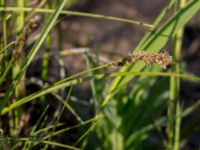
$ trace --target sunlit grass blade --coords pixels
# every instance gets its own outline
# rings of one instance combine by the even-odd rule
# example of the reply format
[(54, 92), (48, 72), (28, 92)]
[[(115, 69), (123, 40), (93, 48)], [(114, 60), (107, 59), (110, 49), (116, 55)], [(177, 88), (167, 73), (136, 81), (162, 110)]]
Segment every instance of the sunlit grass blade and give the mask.
[(5, 81), (6, 77), (11, 69), (12, 67), (13, 59), (11, 58), (8, 62), (6, 67), (1, 77), (0, 78), (0, 87), (4, 81)]
[(0, 137), (0, 141), (16, 141), (21, 142), (25, 141), (33, 143), (38, 142), (54, 146), (68, 149), (73, 150), (80, 150), (80, 149), (73, 146), (68, 145), (55, 142), (51, 141), (39, 140), (39, 139), (25, 138), (27, 137), (21, 138), (23, 137), (19, 138), (5, 137)]
[(0, 50), (0, 54), (1, 54), (5, 51), (10, 47), (13, 45), (14, 45), (15, 42), (13, 42), (15, 41), (11, 42), (3, 48)]
[[(102, 119), (104, 117), (101, 115), (97, 115), (93, 118), (82, 122), (82, 123), (69, 127), (68, 127), (61, 129), (58, 130), (53, 132), (52, 133), (51, 135), (49, 134), (43, 137), (42, 140), (46, 140), (47, 139), (51, 136), (52, 137), (63, 133), (79, 127), (87, 125), (93, 122), (96, 122)], [(36, 133), (35, 131), (35, 135), (39, 134), (41, 131), (45, 130), (45, 128), (40, 130), (39, 129)], [(34, 143), (34, 146), (38, 144), (39, 143)]]
[[(34, 138), (32, 137), (35, 137), (33, 135), (36, 130), (39, 126), (40, 122), (41, 124), (42, 119), (45, 115), (49, 107), (49, 105), (47, 106), (46, 107), (43, 111), (41, 115), (38, 120), (33, 127), (30, 133), (30, 137)], [(26, 142), (25, 142), (23, 147), (22, 150), (24, 150), (28, 148), (30, 149), (30, 143)]]
[(98, 120), (94, 122), (92, 122), (92, 124), (86, 132), (72, 145), (76, 145), (81, 141), (89, 134), (93, 131), (96, 125), (99, 120)]
[(11, 110), (16, 108), (39, 97), (52, 92), (58, 90), (62, 88), (71, 86), (79, 84), (92, 79), (94, 78), (97, 79), (102, 79), (106, 77), (124, 76), (128, 77), (139, 76), (143, 76), (143, 75), (155, 77), (158, 76), (163, 76), (167, 77), (174, 76), (186, 79), (193, 81), (198, 82), (200, 81), (200, 78), (195, 76), (193, 76), (186, 74), (169, 73), (157, 72), (114, 72), (116, 73), (95, 74), (97, 75), (82, 78), (76, 79), (71, 80), (66, 82), (62, 82), (58, 84), (55, 84), (49, 87), (43, 89), (39, 91), (21, 99), (5, 108), (2, 110), (1, 115), (2, 115), (10, 111)]
[[(94, 100), (95, 109), (97, 109), (98, 104), (97, 93), (95, 84), (95, 80), (91, 79), (90, 82), (91, 89)], [(90, 70), (92, 67), (91, 68), (92, 65), (90, 56), (87, 55), (86, 58), (86, 64), (88, 69)], [(93, 75), (93, 72), (90, 72), (89, 75)]]
[[(151, 24), (145, 23), (138, 21), (127, 19), (116, 17), (105, 15), (90, 13), (79, 12), (73, 11), (62, 10), (61, 13), (61, 14), (77, 16), (86, 17), (95, 18), (97, 19), (110, 20), (122, 22), (133, 24), (140, 25), (138, 26), (143, 26), (147, 28), (151, 28), (152, 26)], [(0, 11), (11, 11), (16, 12), (21, 11), (25, 11), (27, 12), (32, 11), (32, 8), (27, 8), (11, 7), (5, 7), (7, 8), (0, 7)], [(38, 8), (34, 9), (35, 12), (42, 13), (52, 13), (55, 11), (52, 9), (43, 9)]]

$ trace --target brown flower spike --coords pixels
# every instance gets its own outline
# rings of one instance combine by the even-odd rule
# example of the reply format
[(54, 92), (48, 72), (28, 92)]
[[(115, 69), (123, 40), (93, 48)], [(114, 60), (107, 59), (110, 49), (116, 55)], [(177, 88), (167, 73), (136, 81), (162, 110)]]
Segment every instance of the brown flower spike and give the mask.
[(142, 51), (144, 52), (134, 53), (131, 55), (120, 60), (116, 61), (112, 63), (111, 62), (111, 66), (123, 66), (131, 63), (135, 63), (135, 62), (140, 60), (143, 61), (144, 61), (144, 63), (148, 66), (153, 64), (157, 64), (164, 69), (166, 69), (167, 66), (171, 64), (172, 64), (173, 60), (172, 62), (172, 57), (168, 52), (164, 51), (158, 52), (159, 53), (153, 52), (146, 52)]
[(39, 26), (41, 20), (40, 16), (36, 15), (34, 16), (29, 20), (27, 24), (22, 31), (22, 32), (18, 37), (15, 42), (15, 44), (13, 52), (13, 57), (14, 61), (16, 61), (20, 58), (22, 49), (23, 49), (25, 43), (30, 32), (31, 32)]

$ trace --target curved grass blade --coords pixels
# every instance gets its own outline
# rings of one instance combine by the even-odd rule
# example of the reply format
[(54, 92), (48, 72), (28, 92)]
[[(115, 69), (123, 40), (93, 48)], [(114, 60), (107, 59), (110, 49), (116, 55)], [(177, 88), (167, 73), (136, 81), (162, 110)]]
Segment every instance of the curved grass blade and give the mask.
[[(133, 24), (139, 25), (147, 28), (152, 28), (153, 26), (151, 24), (145, 23), (138, 21), (127, 19), (116, 17), (104, 15), (91, 13), (87, 13), (74, 11), (62, 10), (60, 13), (62, 14), (69, 15), (85, 17), (94, 18), (98, 19), (109, 20), (123, 22)], [(0, 7), (0, 11), (7, 11), (5, 12), (9, 11), (14, 12), (23, 11), (28, 12), (32, 11), (32, 8), (27, 8), (11, 7), (5, 7), (7, 8)], [(43, 13), (53, 13), (54, 11), (54, 9), (45, 9), (38, 8), (34, 9), (34, 12)]]
[(149, 30), (152, 32), (149, 32), (146, 34), (145, 35), (135, 49), (135, 51), (139, 50), (143, 49), (141, 48), (143, 44), (152, 34), (153, 32), (154, 34), (154, 31), (158, 26), (161, 21), (170, 9), (174, 4), (176, 1), (177, 0), (171, 0), (168, 4), (161, 12), (154, 22), (153, 25), (153, 27)]
[(1, 113), (1, 115), (3, 115), (11, 110), (16, 108), (39, 97), (52, 92), (58, 90), (62, 88), (71, 86), (90, 80), (94, 78), (98, 79), (102, 79), (106, 77), (125, 76), (129, 77), (138, 76), (154, 76), (152, 77), (161, 76), (168, 77), (173, 76), (182, 78), (197, 82), (200, 82), (200, 77), (192, 76), (194, 75), (184, 74), (171, 73), (157, 72), (114, 72), (116, 73), (112, 73), (96, 74), (97, 75), (82, 78), (70, 80), (71, 81), (62, 82), (58, 84), (55, 84), (30, 95), (19, 100), (14, 103), (9, 105), (9, 106), (4, 108)]

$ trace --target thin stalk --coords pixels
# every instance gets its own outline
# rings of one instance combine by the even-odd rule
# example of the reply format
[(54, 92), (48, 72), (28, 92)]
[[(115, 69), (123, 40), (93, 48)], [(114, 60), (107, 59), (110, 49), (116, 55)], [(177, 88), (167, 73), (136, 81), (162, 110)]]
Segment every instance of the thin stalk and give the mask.
[[(46, 40), (45, 41), (45, 51), (43, 57), (44, 55), (42, 62), (42, 78), (43, 80), (47, 80), (48, 76), (48, 70), (49, 62), (48, 64), (49, 59), (49, 55), (48, 54), (50, 50), (51, 46), (52, 39), (51, 38), (51, 31), (47, 36)], [(46, 9), (50, 8), (50, 2), (48, 1), (45, 7)], [(47, 19), (48, 21), (49, 15), (50, 14), (45, 14), (46, 21)]]
[[(94, 103), (95, 107), (94, 105), (95, 108), (95, 112), (97, 110), (98, 104), (97, 91), (96, 93), (95, 80), (93, 79), (89, 81), (91, 82), (90, 83), (92, 94), (94, 98)], [(90, 61), (90, 56), (86, 56), (86, 64), (88, 69), (92, 68)], [(89, 75), (93, 75), (92, 71), (91, 73), (90, 71)]]
[[(174, 150), (179, 150), (180, 148), (180, 139), (181, 123), (181, 119), (180, 114), (181, 116), (180, 99), (180, 78), (177, 77), (176, 80), (177, 101), (176, 104), (176, 112), (175, 129), (174, 146)], [(183, 39), (184, 27), (182, 27), (177, 33), (175, 37), (175, 52), (176, 56), (175, 60), (179, 63), (174, 64), (176, 65), (175, 68), (176, 73), (180, 73), (180, 68), (181, 56), (181, 52)], [(178, 3), (177, 7), (178, 10), (182, 8), (186, 5), (186, 0), (179, 0)]]
[[(45, 50), (43, 55), (42, 64), (42, 73), (41, 75), (43, 80), (45, 81), (48, 79), (48, 75), (49, 71), (48, 73), (49, 65), (49, 56), (48, 54), (50, 50), (51, 46), (52, 39), (51, 38), (51, 32), (48, 33), (50, 34), (48, 34), (46, 39), (45, 40)], [(50, 1), (48, 1), (45, 6), (47, 9), (50, 8)], [(45, 14), (46, 23), (47, 23), (49, 16), (50, 18), (49, 14)], [(40, 102), (44, 104), (45, 102), (45, 96), (43, 96), (44, 97), (40, 97), (42, 98), (40, 99), (44, 101)]]
[(168, 140), (167, 143), (167, 148), (168, 150), (172, 150), (173, 145), (174, 129), (174, 116), (173, 118), (174, 112), (174, 106), (176, 93), (175, 90), (176, 92), (175, 85), (176, 85), (175, 82), (175, 78), (173, 75), (170, 79), (170, 97), (168, 107), (168, 116), (167, 131)]
[[(7, 44), (7, 24), (6, 17), (5, 13), (7, 12), (2, 12), (0, 15), (2, 21), (3, 35), (0, 39), (0, 49), (5, 48)], [(0, 73), (1, 75), (4, 69), (4, 67), (6, 64), (7, 60), (6, 60), (5, 59), (5, 63), (2, 61), (0, 63)], [(3, 8), (5, 8), (5, 0), (1, 0), (0, 2), (0, 6)], [(7, 48), (6, 48), (4, 52), (5, 58), (7, 59)], [(3, 57), (1, 55), (0, 57), (1, 61)]]
[[(12, 101), (16, 101), (15, 100), (20, 98), (20, 97), (25, 95), (25, 74), (24, 74), (21, 80), (17, 86), (16, 85), (15, 94), (15, 99)], [(16, 19), (17, 26), (16, 28), (16, 32), (17, 34), (21, 32), (23, 28), (24, 24), (25, 17), (24, 12), (19, 12), (19, 13)], [(25, 55), (22, 49), (21, 57), (16, 61), (15, 61), (12, 72), (13, 74), (13, 80), (19, 72), (20, 71), (20, 67), (22, 63), (23, 59)], [(17, 135), (17, 130), (19, 123), (19, 109), (18, 111), (17, 109), (13, 111), (14, 116), (13, 120), (14, 118), (14, 126), (13, 133), (11, 134), (16, 135)], [(17, 2), (17, 6), (23, 8), (24, 6), (24, 0), (18, 0)]]
[[(8, 35), (7, 30), (8, 30), (7, 27), (6, 12), (2, 12), (1, 15), (2, 22), (3, 34), (3, 45), (2, 43), (3, 46), (1, 47), (6, 47), (8, 42), (7, 41), (7, 35), (8, 37), (7, 33)], [(1, 6), (4, 6), (1, 8), (6, 9), (6, 5), (5, 0), (1, 0)], [(4, 52), (5, 57), (7, 57), (7, 53), (8, 55), (7, 50), (8, 49), (5, 49)], [(5, 63), (7, 62), (6, 60)]]
[[(170, 98), (168, 110), (168, 138), (167, 149), (169, 150), (173, 149), (175, 150), (179, 150), (180, 144), (180, 127), (181, 121), (179, 116), (180, 110), (180, 78), (178, 77), (171, 77), (170, 84)], [(181, 53), (182, 45), (183, 34), (183, 30), (184, 26), (177, 31), (177, 33), (174, 38), (174, 51), (173, 56), (176, 63), (175, 64), (173, 68), (175, 72), (179, 74), (180, 72)], [(177, 5), (176, 11), (177, 11), (183, 7), (186, 3), (186, 1), (184, 0), (178, 0)], [(174, 114), (176, 114), (176, 118), (174, 120)]]
[(95, 121), (93, 121), (92, 124), (86, 132), (72, 145), (75, 146), (87, 136), (94, 130), (96, 125), (99, 120)]
[[(17, 18), (17, 23), (16, 32), (20, 32), (22, 29), (24, 25), (25, 15), (23, 11), (20, 11)], [(24, 4), (24, 0), (18, 0), (17, 2), (17, 6), (20, 8), (24, 8), (25, 7)]]
[(0, 87), (1, 85), (6, 79), (6, 77), (11, 69), (13, 64), (13, 58), (11, 58), (7, 64), (7, 66), (4, 71), (1, 77), (0, 78)]
[[(116, 17), (104, 15), (91, 13), (87, 13), (74, 11), (62, 10), (61, 13), (62, 14), (76, 16), (87, 17), (99, 19), (110, 20), (122, 22), (133, 24), (141, 26), (148, 28), (152, 28), (153, 26), (153, 25), (146, 23), (145, 23), (138, 21), (127, 19)], [(29, 12), (33, 10), (32, 8), (27, 8), (29, 7), (24, 8), (14, 7), (8, 7), (5, 9), (4, 9), (0, 7), (0, 11), (8, 11), (15, 12), (22, 11)], [(35, 12), (42, 13), (53, 13), (54, 11), (54, 9), (45, 9), (38, 8), (34, 9)]]
[(181, 124), (182, 114), (182, 110), (180, 105), (180, 101), (179, 100), (176, 104), (176, 116), (175, 120), (176, 118), (175, 125), (175, 131), (174, 146), (174, 150), (179, 150), (180, 148), (180, 138)]
[(8, 48), (16, 43), (14, 41), (10, 43), (4, 47), (2, 47), (1, 51), (0, 49), (0, 54), (1, 54), (7, 50), (7, 48)]
[[(18, 98), (25, 95), (25, 74), (24, 74), (20, 82), (17, 86), (15, 90), (15, 97)], [(22, 63), (25, 56), (25, 53), (22, 49), (22, 52), (20, 54), (19, 60), (18, 58), (17, 61), (15, 61), (13, 68), (13, 80), (19, 72), (20, 71), (20, 67)], [(25, 19), (25, 15), (23, 11), (21, 13), (20, 11), (16, 19), (17, 25), (16, 29), (16, 33), (19, 34), (22, 30), (24, 26)], [(17, 3), (18, 7), (23, 8), (24, 6), (24, 0), (18, 0)]]

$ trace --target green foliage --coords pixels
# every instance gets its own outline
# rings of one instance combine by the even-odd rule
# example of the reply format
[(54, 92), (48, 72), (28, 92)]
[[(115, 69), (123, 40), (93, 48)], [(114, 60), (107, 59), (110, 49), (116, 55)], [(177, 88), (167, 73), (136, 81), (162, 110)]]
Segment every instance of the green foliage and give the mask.
[[(99, 65), (90, 55), (86, 54), (86, 61), (87, 69), (62, 79), (52, 84), (44, 84), (43, 81), (36, 83), (41, 90), (20, 96), (20, 91), (18, 87), (31, 63), (40, 49), (43, 43), (47, 49), (50, 49), (53, 39), (50, 32), (57, 23), (59, 15), (70, 15), (123, 22), (142, 26), (148, 28), (148, 30), (134, 51), (137, 52), (143, 51), (158, 52), (168, 43), (174, 39), (187, 23), (200, 9), (200, 1), (196, 0), (191, 0), (182, 8), (172, 14), (170, 18), (160, 25), (163, 19), (176, 4), (176, 0), (171, 0), (165, 8), (161, 12), (152, 25), (138, 21), (97, 14), (62, 10), (63, 8), (68, 9), (80, 2), (76, 0), (60, 0), (58, 4), (51, 3), (57, 9), (49, 9), (54, 7), (39, 8), (39, 6), (34, 9), (24, 6), (29, 2), (18, 1), (17, 7), (4, 7), (5, 2), (2, 0), (0, 8), (3, 36), (1, 37), (0, 54), (1, 61), (0, 68), (0, 85), (3, 92), (3, 97), (0, 101), (0, 112), (1, 116), (10, 117), (10, 113), (14, 114), (8, 124), (6, 124), (11, 132), (5, 136), (0, 134), (0, 141), (4, 147), (9, 147), (13, 149), (21, 148), (25, 149), (31, 149), (42, 143), (44, 144), (44, 149), (48, 149), (49, 145), (70, 149), (78, 149), (77, 144), (83, 149), (113, 149), (117, 150), (128, 149), (155, 149), (149, 144), (153, 139), (155, 134), (159, 134), (160, 139), (158, 148), (163, 149), (167, 147), (169, 149), (174, 148), (179, 150), (181, 139), (181, 119), (193, 112), (200, 104), (199, 100), (195, 103), (183, 109), (180, 101), (177, 102), (176, 107), (173, 111), (176, 115), (170, 114), (166, 115), (167, 110), (171, 109), (169, 104), (169, 96), (174, 94), (177, 96), (173, 87), (179, 88), (181, 86), (175, 81), (183, 80), (187, 80), (193, 83), (200, 83), (200, 78), (190, 74), (180, 72), (185, 72), (185, 70), (173, 69), (163, 72), (158, 66), (154, 65), (146, 67), (144, 63), (139, 61), (135, 63), (122, 67), (119, 71), (111, 72), (107, 70), (112, 64), (112, 62), (103, 65)], [(46, 15), (45, 20), (45, 25), (39, 37), (26, 57), (20, 59), (20, 63), (15, 63), (14, 57), (9, 58), (8, 53), (8, 48), (12, 46), (14, 42), (8, 43), (8, 36), (14, 33), (8, 32), (9, 26), (9, 21), (13, 19), (9, 12), (13, 13), (18, 12), (17, 22), (18, 26), (16, 30), (20, 32), (23, 28), (26, 19), (36, 13), (43, 13)], [(48, 124), (47, 117), (48, 105), (43, 111), (37, 122), (32, 126), (29, 135), (22, 137), (15, 132), (17, 131), (11, 129), (13, 124), (18, 129), (20, 117), (24, 114), (22, 109), (27, 103), (38, 100), (46, 99), (47, 94), (51, 94), (55, 99), (61, 102), (62, 106), (57, 117), (55, 125), (44, 126)], [(89, 80), (92, 96), (93, 105), (92, 112), (93, 117), (87, 120), (81, 117), (80, 113), (87, 113), (83, 107), (78, 108), (78, 112), (67, 99), (70, 99), (72, 87), (69, 91), (68, 97), (61, 96), (58, 91), (69, 87), (76, 86)], [(53, 142), (54, 137), (76, 128), (80, 128), (82, 134), (76, 140), (73, 145), (62, 144), (59, 142)], [(74, 126), (66, 127), (60, 119), (64, 109), (68, 110), (78, 123)], [(46, 51), (43, 61), (43, 65), (42, 80), (48, 79), (49, 51)], [(167, 124), (173, 128), (168, 127), (169, 131), (168, 133), (162, 131), (167, 128)], [(11, 73), (13, 69), (13, 78), (7, 78)], [(177, 55), (178, 52), (176, 48), (172, 51)], [(8, 88), (2, 87), (5, 83), (9, 85)], [(14, 101), (10, 101), (13, 97), (17, 99)], [(170, 79), (177, 79), (170, 83)], [(61, 35), (58, 40), (63, 40)], [(45, 4), (45, 0), (40, 2)], [(26, 12), (31, 14), (26, 16)], [(89, 113), (87, 117), (92, 115)], [(2, 121), (1, 124), (6, 125)]]
[[(99, 125), (98, 133), (101, 135), (104, 133), (104, 136), (99, 136), (105, 143), (109, 143), (104, 148), (109, 149), (110, 144), (113, 147), (117, 146), (116, 143), (120, 145), (114, 149), (121, 149), (121, 145), (123, 145), (123, 149), (142, 149), (145, 144), (147, 138), (148, 140), (149, 131), (138, 135), (136, 131), (140, 131), (143, 127), (154, 123), (154, 120), (162, 116), (154, 116), (154, 114), (161, 114), (162, 110), (166, 109), (166, 101), (168, 96), (165, 94), (169, 83), (166, 82), (159, 86), (156, 82), (156, 78), (153, 79), (142, 77), (136, 81), (130, 83), (133, 83), (132, 92), (133, 93), (129, 99), (125, 98), (128, 94), (125, 87), (132, 78), (128, 76), (124, 76), (115, 78), (109, 89), (108, 93), (102, 104), (102, 107), (105, 107), (104, 112), (109, 119), (108, 120), (104, 120), (106, 123)], [(174, 36), (200, 8), (200, 1), (190, 1), (187, 5), (176, 13), (159, 29), (152, 34), (147, 33), (147, 34), (136, 49), (136, 50), (159, 51), (168, 41), (174, 37)], [(131, 71), (135, 72), (140, 71), (144, 68), (144, 64), (140, 63), (137, 63), (121, 69), (121, 72)], [(152, 85), (158, 86), (159, 89), (161, 89), (162, 85), (165, 85), (165, 89), (164, 89), (152, 97), (151, 94), (152, 92), (147, 89), (152, 89)], [(119, 137), (120, 141), (115, 140), (115, 142), (111, 141), (112, 137), (113, 136)], [(155, 21), (156, 26), (160, 20), (160, 18)], [(118, 111), (123, 109), (123, 115)], [(111, 129), (108, 131), (104, 129)], [(162, 11), (160, 17), (163, 13)], [(126, 143), (128, 140), (128, 144)], [(169, 6), (165, 7), (168, 8)], [(158, 69), (155, 70), (158, 71)]]

